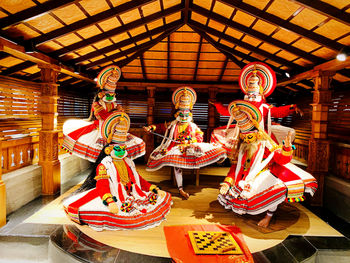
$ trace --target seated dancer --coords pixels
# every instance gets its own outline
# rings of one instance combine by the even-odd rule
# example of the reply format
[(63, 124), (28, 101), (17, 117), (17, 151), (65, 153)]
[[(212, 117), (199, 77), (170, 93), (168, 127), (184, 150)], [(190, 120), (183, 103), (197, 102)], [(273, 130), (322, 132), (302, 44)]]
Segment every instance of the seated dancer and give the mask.
[[(231, 138), (240, 142), (237, 160), (232, 165), (228, 174), (221, 186), (218, 201), (227, 209), (231, 209), (238, 214), (249, 214), (256, 215), (267, 211), (266, 216), (257, 224), (262, 227), (268, 227), (273, 214), (279, 204), (286, 200), (292, 202), (303, 201), (304, 192), (313, 195), (317, 188), (317, 183), (314, 177), (310, 174), (294, 165), (290, 164), (293, 152), (291, 143), (292, 141), (292, 135), (290, 131), (284, 141), (284, 146), (278, 146), (264, 130), (259, 125), (262, 115), (259, 109), (249, 102), (241, 100), (235, 100), (229, 106), (229, 111), (232, 117), (237, 121), (237, 125), (239, 132), (235, 134), (236, 138)], [(228, 126), (232, 123), (228, 122)]]
[[(253, 62), (246, 65), (241, 71), (239, 79), (239, 86), (245, 95), (244, 100), (248, 101), (260, 110), (263, 116), (260, 125), (274, 140), (280, 144), (290, 130), (292, 132), (294, 137), (294, 129), (280, 125), (273, 124), (271, 121), (271, 117), (278, 118), (284, 118), (295, 112), (302, 116), (303, 113), (295, 104), (278, 107), (274, 107), (273, 105), (267, 104), (265, 98), (271, 95), (276, 86), (276, 77), (274, 72), (270, 67), (263, 63), (259, 62)], [(227, 128), (225, 127), (216, 128), (213, 132), (211, 138), (211, 142), (221, 144), (229, 153), (232, 146), (231, 141), (225, 140), (234, 133), (234, 126)], [(224, 116), (230, 116), (228, 109), (218, 102), (212, 103), (214, 102), (208, 101), (215, 106), (219, 113)]]
[[(108, 66), (100, 72), (97, 78), (100, 89), (94, 99), (89, 120), (79, 120), (75, 119), (65, 121), (63, 128), (64, 140), (62, 146), (65, 150), (91, 162), (95, 162), (101, 150), (106, 143), (101, 134), (101, 125), (114, 111), (123, 111), (122, 107), (116, 103), (115, 93), (117, 82), (121, 75), (120, 67), (114, 66)], [(129, 159), (135, 159), (145, 154), (145, 144), (143, 140), (131, 134), (128, 134), (126, 144)]]
[(114, 112), (104, 121), (102, 126), (104, 139), (106, 139), (108, 144), (102, 150), (95, 164), (95, 168), (88, 177), (79, 189), (66, 199), (63, 202), (64, 209), (71, 220), (80, 224), (86, 224), (95, 230), (99, 231), (104, 229), (111, 230), (136, 229), (148, 229), (159, 225), (170, 211), (172, 202), (170, 194), (159, 189), (156, 185), (152, 185), (139, 175), (132, 160), (127, 157), (128, 154), (125, 143), (127, 139), (127, 135), (130, 125), (130, 120), (128, 115), (122, 112)]
[(189, 199), (189, 194), (183, 190), (182, 168), (195, 169), (206, 166), (226, 158), (226, 154), (225, 150), (221, 148), (208, 143), (203, 143), (203, 133), (196, 124), (192, 122), (192, 115), (191, 111), (193, 106), (196, 101), (196, 93), (191, 87), (180, 87), (173, 92), (172, 99), (173, 103), (178, 111), (174, 114), (176, 119), (168, 123), (162, 124), (152, 125), (144, 127), (145, 131), (161, 133), (165, 134), (162, 142), (151, 154), (147, 164), (147, 171), (154, 171), (159, 169), (164, 166), (173, 166), (176, 180), (180, 195), (185, 199)]

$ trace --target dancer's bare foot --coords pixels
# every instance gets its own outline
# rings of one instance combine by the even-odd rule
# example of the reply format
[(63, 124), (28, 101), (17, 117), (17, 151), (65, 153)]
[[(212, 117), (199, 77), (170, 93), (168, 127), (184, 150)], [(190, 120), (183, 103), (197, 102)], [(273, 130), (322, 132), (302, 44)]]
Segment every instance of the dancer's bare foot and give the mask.
[(258, 226), (266, 228), (268, 227), (271, 220), (273, 214), (266, 214), (266, 215), (263, 219), (258, 222)]
[(179, 192), (182, 197), (186, 200), (189, 198), (189, 194), (186, 192), (181, 188), (180, 190), (179, 188)]

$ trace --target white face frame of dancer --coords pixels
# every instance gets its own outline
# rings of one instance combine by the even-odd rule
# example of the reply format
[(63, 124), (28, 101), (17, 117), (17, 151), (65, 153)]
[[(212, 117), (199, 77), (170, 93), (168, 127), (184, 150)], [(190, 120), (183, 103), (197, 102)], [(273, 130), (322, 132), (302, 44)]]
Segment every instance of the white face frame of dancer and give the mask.
[(192, 121), (192, 112), (191, 114), (190, 110), (179, 110), (177, 113), (177, 115), (176, 120), (180, 122), (181, 123), (187, 123)]

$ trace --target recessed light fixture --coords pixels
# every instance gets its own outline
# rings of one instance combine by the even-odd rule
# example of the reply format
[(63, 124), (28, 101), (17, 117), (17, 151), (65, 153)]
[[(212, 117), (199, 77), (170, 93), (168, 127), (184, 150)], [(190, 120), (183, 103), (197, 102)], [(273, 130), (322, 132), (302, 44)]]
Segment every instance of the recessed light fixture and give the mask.
[(289, 78), (290, 78), (290, 74), (287, 72), (285, 72), (286, 77)]
[(347, 47), (342, 48), (338, 54), (337, 53), (336, 59), (339, 61), (345, 61), (350, 54), (350, 47), (346, 46)]

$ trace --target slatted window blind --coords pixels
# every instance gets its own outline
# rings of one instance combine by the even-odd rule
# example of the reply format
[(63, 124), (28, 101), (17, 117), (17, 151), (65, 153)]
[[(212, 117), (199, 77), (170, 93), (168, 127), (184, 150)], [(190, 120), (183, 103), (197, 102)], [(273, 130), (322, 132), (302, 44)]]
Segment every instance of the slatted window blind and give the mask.
[(20, 86), (15, 83), (0, 83), (0, 116), (2, 119), (7, 118), (22, 118), (36, 118), (40, 115), (39, 111), (39, 107), (40, 91), (39, 87), (25, 87), (21, 85)]
[(328, 133), (329, 137), (334, 139), (339, 142), (343, 142), (350, 143), (350, 137), (349, 139), (350, 129), (350, 91), (339, 91), (333, 93), (331, 104), (329, 108), (328, 125)]
[(136, 100), (122, 99), (118, 99), (117, 102), (119, 104), (123, 107), (124, 111), (129, 115), (131, 122), (131, 127), (141, 127), (146, 125), (147, 113), (147, 100)]
[(205, 130), (207, 129), (208, 125), (208, 103), (203, 103), (197, 102), (193, 107), (192, 114), (193, 112), (193, 119), (194, 123), (196, 123), (200, 129)]
[(91, 99), (87, 97), (78, 97), (77, 95), (71, 94), (60, 94), (60, 98), (58, 100), (58, 115), (61, 117), (67, 117), (84, 118), (88, 118), (90, 114), (91, 103)]
[(154, 111), (154, 117), (155, 123), (163, 123), (166, 121), (170, 121), (174, 119), (174, 116), (172, 116), (173, 108), (172, 110), (173, 105), (171, 101), (156, 101)]

